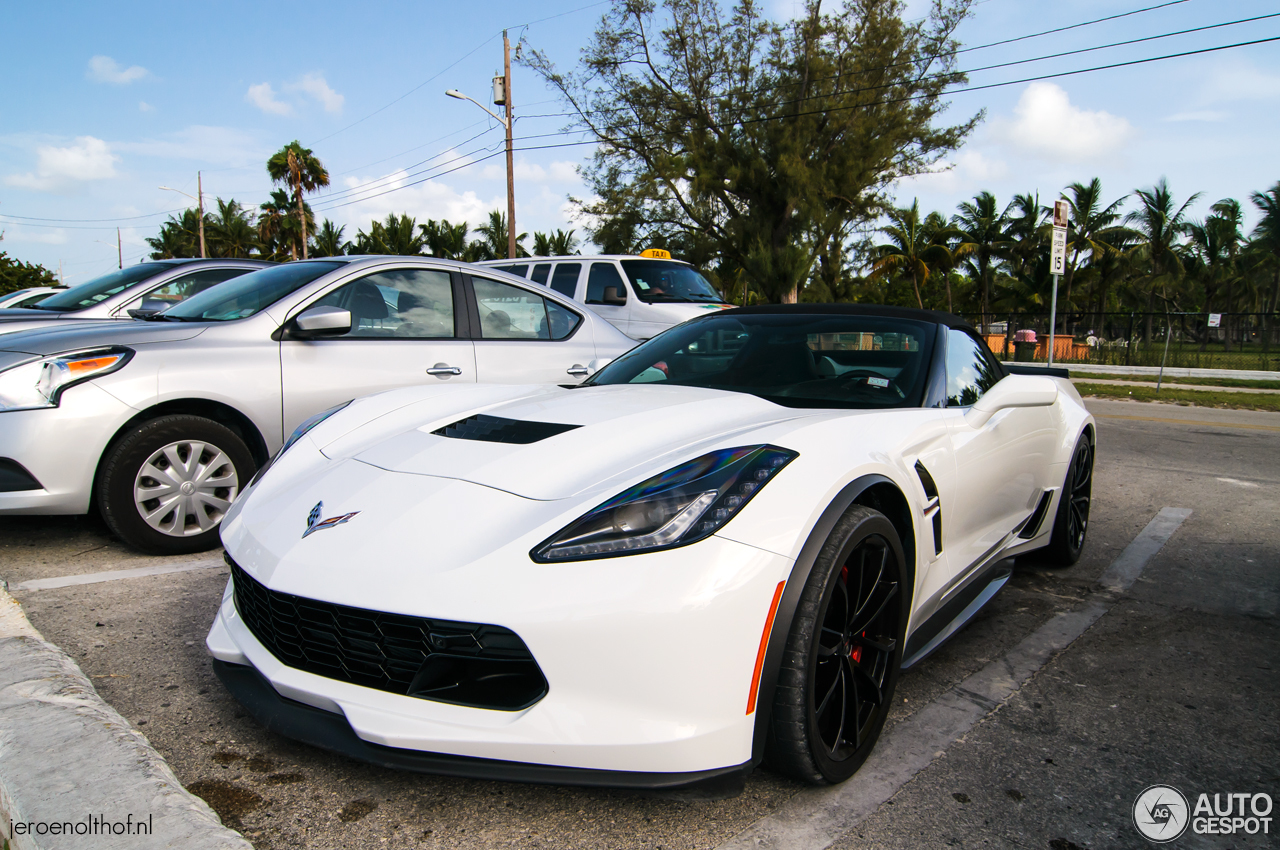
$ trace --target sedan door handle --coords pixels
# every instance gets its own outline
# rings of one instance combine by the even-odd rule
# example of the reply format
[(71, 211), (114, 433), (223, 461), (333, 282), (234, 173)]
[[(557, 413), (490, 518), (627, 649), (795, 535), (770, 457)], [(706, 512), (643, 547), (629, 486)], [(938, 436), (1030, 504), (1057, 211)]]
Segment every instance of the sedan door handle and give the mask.
[(426, 369), (426, 373), (433, 376), (455, 375), (460, 375), (462, 372), (461, 367), (451, 366), (445, 363), (438, 363)]
[(590, 370), (586, 367), (579, 364), (575, 364), (565, 371), (570, 375), (579, 377), (588, 375)]

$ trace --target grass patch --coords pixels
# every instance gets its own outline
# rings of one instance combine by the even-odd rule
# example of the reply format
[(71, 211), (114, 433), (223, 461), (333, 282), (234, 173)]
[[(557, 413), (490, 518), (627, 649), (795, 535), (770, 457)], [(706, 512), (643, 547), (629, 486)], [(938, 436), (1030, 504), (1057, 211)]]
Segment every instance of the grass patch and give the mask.
[(1160, 401), (1192, 406), (1258, 410), (1280, 412), (1280, 395), (1235, 393), (1227, 391), (1176, 389), (1163, 388), (1158, 394), (1154, 387), (1083, 383), (1076, 383), (1075, 388), (1083, 396), (1113, 399), (1125, 399), (1139, 401)]
[[(1172, 383), (1199, 386), (1268, 389), (1280, 390), (1280, 381), (1270, 380), (1253, 380), (1177, 377), (1166, 375), (1163, 380), (1164, 385)], [(1081, 371), (1073, 374), (1082, 380), (1120, 380), (1138, 382), (1157, 383), (1157, 376), (1089, 373)]]

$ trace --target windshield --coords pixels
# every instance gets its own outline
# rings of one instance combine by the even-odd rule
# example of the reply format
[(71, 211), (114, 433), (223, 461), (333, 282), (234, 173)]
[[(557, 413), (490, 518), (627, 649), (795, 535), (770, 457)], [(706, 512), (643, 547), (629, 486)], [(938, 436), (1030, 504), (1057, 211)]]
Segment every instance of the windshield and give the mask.
[(343, 265), (342, 263), (305, 261), (285, 264), (249, 273), (212, 287), (166, 310), (157, 317), (166, 320), (197, 321), (229, 321), (251, 316), (314, 280)]
[(175, 267), (166, 263), (144, 263), (125, 268), (94, 279), (40, 301), (34, 308), (44, 310), (64, 312), (74, 312), (85, 309), (121, 292), (133, 285)]
[(794, 314), (721, 314), (677, 325), (607, 365), (583, 385), (658, 384), (701, 387), (753, 394), (787, 407), (865, 409), (921, 406), (936, 327), (925, 322), (871, 316)]
[(714, 287), (697, 270), (687, 264), (671, 261), (642, 259), (638, 260), (622, 260), (621, 264), (631, 282), (636, 295), (646, 303), (692, 302), (703, 303), (725, 301)]

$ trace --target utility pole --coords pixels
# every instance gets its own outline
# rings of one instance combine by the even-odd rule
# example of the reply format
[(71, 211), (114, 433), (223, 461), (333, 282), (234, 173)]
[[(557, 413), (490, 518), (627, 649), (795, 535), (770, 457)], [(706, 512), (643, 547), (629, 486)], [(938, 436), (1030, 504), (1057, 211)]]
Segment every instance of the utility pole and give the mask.
[(507, 178), (508, 220), (508, 259), (517, 258), (513, 158), (513, 105), (511, 89), (511, 68), (510, 47), (507, 33), (505, 29), (503, 33), (504, 57), (503, 98), (500, 105), (505, 106), (506, 156)]
[(202, 185), (202, 175), (198, 170), (198, 199), (199, 221), (199, 235), (201, 255), (202, 258), (207, 258), (204, 225), (204, 215)]
[(123, 266), (122, 253), (122, 241), (120, 227), (117, 228), (118, 246), (118, 268), (122, 270)]

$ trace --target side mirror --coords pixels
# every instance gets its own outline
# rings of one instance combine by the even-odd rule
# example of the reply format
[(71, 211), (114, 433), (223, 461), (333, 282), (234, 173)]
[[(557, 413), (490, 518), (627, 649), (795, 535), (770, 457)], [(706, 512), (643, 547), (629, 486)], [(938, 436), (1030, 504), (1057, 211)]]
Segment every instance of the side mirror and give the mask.
[(621, 306), (626, 304), (626, 299), (625, 294), (621, 294), (619, 287), (614, 286), (604, 287), (603, 297), (602, 302), (607, 305)]
[(144, 319), (157, 314), (171, 306), (173, 302), (150, 298), (144, 298), (138, 307), (126, 311), (129, 316), (135, 319)]
[(977, 401), (965, 414), (966, 421), (974, 427), (981, 427), (996, 413), (1002, 410), (1012, 408), (1049, 406), (1055, 402), (1058, 396), (1058, 387), (1053, 378), (1034, 376), (1008, 375), (994, 386)]
[(332, 306), (315, 306), (298, 315), (293, 321), (293, 329), (289, 336), (302, 339), (330, 336), (337, 336), (350, 332), (352, 324), (350, 311)]

